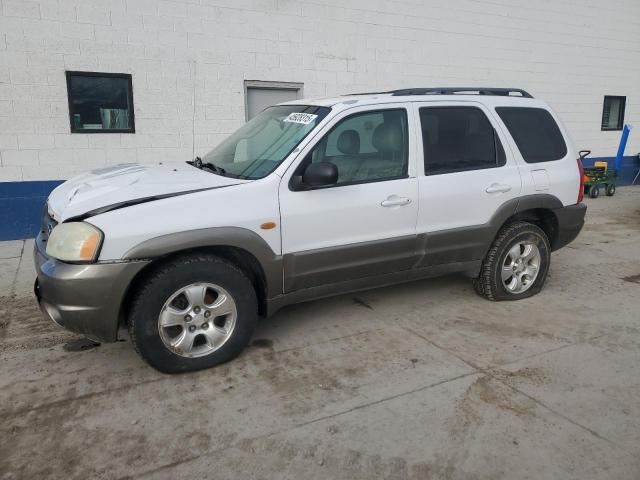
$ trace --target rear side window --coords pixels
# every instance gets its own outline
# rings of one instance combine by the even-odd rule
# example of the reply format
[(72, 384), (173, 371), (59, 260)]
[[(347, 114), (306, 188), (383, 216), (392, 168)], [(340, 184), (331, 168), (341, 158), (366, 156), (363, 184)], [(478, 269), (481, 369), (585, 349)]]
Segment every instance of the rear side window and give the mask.
[(480, 109), (473, 107), (426, 107), (420, 109), (420, 117), (423, 141), (425, 171), (425, 175), (434, 175), (464, 171), (492, 168), (504, 165), (506, 160), (504, 151), (493, 127), (485, 115)]
[(526, 163), (535, 163), (558, 160), (566, 156), (567, 152), (567, 147), (559, 128), (552, 116), (547, 110), (539, 108), (513, 107), (497, 107), (496, 111), (507, 127)]

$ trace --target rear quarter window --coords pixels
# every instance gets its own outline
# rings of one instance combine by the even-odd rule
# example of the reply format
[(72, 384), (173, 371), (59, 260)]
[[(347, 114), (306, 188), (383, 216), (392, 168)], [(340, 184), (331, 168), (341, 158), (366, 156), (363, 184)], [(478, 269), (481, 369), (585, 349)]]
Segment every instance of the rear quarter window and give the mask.
[(522, 156), (527, 163), (537, 163), (558, 160), (564, 158), (567, 153), (567, 146), (560, 130), (554, 119), (547, 110), (540, 108), (514, 107), (497, 107), (496, 111), (506, 126), (514, 140)]

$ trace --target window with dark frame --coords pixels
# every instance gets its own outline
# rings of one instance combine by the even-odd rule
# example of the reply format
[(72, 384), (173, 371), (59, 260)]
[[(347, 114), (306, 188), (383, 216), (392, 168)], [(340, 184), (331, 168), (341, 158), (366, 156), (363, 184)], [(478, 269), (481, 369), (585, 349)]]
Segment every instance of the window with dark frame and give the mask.
[(566, 156), (568, 151), (564, 138), (556, 122), (550, 113), (546, 109), (531, 107), (496, 107), (496, 111), (506, 126), (514, 140), (525, 162), (530, 163), (537, 163), (560, 160)]
[(431, 107), (419, 108), (423, 142), (425, 175), (435, 175), (499, 167), (505, 165), (506, 161), (505, 153), (501, 143), (493, 127), (484, 113), (476, 107), (457, 106), (445, 107)]
[(622, 130), (624, 123), (624, 117), (626, 101), (626, 96), (606, 96), (604, 97), (601, 127), (601, 131), (609, 131)]
[(130, 74), (86, 72), (77, 72), (67, 71), (66, 75), (71, 133), (135, 133), (132, 85), (132, 78)]

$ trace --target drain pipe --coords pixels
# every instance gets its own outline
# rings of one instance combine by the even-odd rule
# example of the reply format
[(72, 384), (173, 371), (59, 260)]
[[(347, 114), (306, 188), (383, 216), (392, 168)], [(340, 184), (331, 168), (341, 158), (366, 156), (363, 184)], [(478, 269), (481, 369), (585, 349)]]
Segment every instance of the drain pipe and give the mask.
[(622, 161), (628, 138), (630, 132), (632, 128), (632, 126), (628, 124), (625, 124), (623, 129), (621, 138), (614, 165), (616, 170), (619, 172), (621, 167)]

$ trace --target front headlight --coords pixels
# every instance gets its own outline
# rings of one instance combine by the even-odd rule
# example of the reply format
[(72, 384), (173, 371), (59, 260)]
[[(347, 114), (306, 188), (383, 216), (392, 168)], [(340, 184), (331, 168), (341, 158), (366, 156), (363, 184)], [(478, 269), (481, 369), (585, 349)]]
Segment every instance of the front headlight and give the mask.
[(103, 233), (96, 227), (88, 223), (82, 222), (70, 222), (57, 225), (52, 231), (47, 242), (46, 251), (47, 255), (63, 261), (78, 262), (91, 262), (96, 260), (103, 240)]

